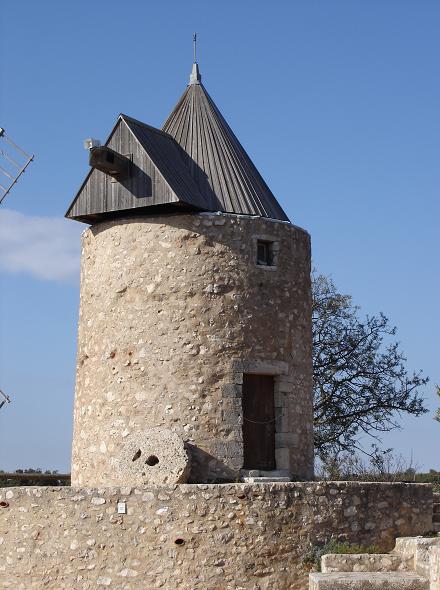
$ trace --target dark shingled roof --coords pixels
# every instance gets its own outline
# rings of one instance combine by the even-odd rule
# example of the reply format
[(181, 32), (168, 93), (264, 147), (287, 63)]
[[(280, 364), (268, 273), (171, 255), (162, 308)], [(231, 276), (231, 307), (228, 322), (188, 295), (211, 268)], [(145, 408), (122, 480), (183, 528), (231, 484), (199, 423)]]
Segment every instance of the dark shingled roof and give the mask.
[(288, 218), (267, 185), (202, 84), (197, 64), (194, 64), (189, 84), (178, 103), (163, 126), (163, 130), (172, 136), (187, 154), (187, 161), (191, 174), (205, 197), (207, 209), (242, 214), (248, 214), (283, 220)]

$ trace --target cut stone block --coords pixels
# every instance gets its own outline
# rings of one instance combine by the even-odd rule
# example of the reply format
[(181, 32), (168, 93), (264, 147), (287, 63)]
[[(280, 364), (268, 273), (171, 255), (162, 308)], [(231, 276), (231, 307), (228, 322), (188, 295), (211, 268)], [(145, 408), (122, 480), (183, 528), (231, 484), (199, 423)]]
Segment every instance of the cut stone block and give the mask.
[(430, 566), (429, 562), (430, 558), (430, 547), (440, 547), (440, 537), (434, 537), (430, 538), (424, 537), (402, 537), (396, 539), (396, 546), (392, 553), (407, 557), (414, 557), (414, 565), (413, 569), (419, 574), (429, 578), (429, 574)]
[(430, 590), (440, 590), (440, 547), (434, 547), (436, 546), (430, 548)]
[(383, 572), (379, 573), (365, 572), (355, 573), (311, 573), (309, 579), (309, 590), (429, 590), (429, 584), (428, 580), (414, 573), (404, 572)]
[(190, 459), (183, 440), (173, 431), (161, 428), (151, 428), (138, 433), (134, 433), (126, 439), (117, 464), (117, 475), (120, 485), (158, 485), (183, 483), (187, 481), (190, 469)]
[(321, 568), (323, 573), (346, 572), (378, 572), (409, 571), (413, 570), (413, 559), (411, 556), (405, 557), (399, 555), (389, 554), (325, 554), (321, 560)]
[(289, 448), (276, 448), (275, 451), (275, 455), (276, 465), (277, 469), (289, 469), (290, 467), (290, 461)]
[(282, 433), (277, 432), (275, 435), (275, 444), (276, 448), (292, 448), (298, 445), (299, 439), (297, 433), (288, 432)]

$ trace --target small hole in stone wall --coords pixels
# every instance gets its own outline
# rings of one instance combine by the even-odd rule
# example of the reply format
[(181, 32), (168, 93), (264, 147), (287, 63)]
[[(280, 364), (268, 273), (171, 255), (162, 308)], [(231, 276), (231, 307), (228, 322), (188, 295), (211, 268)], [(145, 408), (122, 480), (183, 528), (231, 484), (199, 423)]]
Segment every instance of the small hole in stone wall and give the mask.
[(9, 503), (4, 501), (1, 501), (0, 503), (0, 507), (2, 508), (6, 508), (9, 507)]
[(159, 463), (159, 461), (158, 457), (154, 455), (150, 455), (144, 463), (150, 466), (153, 466)]
[(110, 357), (111, 358), (113, 359), (116, 355), (116, 351), (114, 349), (112, 352), (111, 350)]
[(175, 544), (180, 546), (185, 544), (185, 540), (181, 538), (176, 538), (174, 542)]
[(134, 455), (132, 459), (133, 462), (139, 459), (141, 455), (141, 450), (139, 449)]
[(237, 497), (240, 499), (245, 499), (246, 497), (246, 495), (244, 494), (239, 494)]

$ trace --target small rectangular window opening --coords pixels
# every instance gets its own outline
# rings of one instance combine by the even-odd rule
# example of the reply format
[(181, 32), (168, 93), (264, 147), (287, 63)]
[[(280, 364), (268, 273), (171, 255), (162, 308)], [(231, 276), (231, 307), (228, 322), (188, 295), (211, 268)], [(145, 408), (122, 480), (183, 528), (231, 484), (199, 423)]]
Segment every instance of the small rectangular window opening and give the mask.
[(274, 265), (273, 246), (273, 242), (258, 240), (257, 243), (257, 265), (270, 266)]

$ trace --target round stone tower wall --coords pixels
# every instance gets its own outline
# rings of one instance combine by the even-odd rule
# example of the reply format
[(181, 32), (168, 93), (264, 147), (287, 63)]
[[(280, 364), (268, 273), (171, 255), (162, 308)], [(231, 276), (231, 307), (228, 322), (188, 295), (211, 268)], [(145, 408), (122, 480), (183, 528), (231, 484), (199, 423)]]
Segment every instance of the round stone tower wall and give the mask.
[[(242, 388), (247, 375), (273, 375), (275, 416), (275, 469), (288, 471), (293, 478), (308, 479), (313, 473), (310, 239), (305, 231), (288, 223), (254, 217), (204, 213), (121, 219), (96, 224), (83, 233), (81, 288), (72, 463), (72, 486), (129, 485), (134, 482), (121, 480), (119, 465), (127, 440), (149, 428), (171, 429), (185, 441), (191, 460), (190, 482), (209, 482), (236, 479), (243, 464), (243, 425)], [(272, 265), (257, 265), (258, 242), (269, 250)]]

